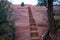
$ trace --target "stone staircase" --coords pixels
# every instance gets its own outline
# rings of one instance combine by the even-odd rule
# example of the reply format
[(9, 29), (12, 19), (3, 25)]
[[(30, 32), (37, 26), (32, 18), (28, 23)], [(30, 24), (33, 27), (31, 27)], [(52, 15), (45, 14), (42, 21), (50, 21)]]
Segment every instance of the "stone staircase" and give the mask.
[(29, 18), (30, 26), (30, 30), (31, 40), (40, 40), (39, 37), (39, 36), (36, 24), (32, 14), (31, 8), (29, 7), (28, 6), (29, 12)]

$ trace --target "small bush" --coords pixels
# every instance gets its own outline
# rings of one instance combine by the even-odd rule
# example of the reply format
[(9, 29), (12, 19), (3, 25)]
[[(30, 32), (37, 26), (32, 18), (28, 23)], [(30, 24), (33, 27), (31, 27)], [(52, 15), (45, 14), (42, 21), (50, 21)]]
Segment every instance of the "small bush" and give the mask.
[(23, 3), (22, 1), (21, 6), (25, 6), (24, 1)]
[(55, 19), (56, 24), (57, 28), (60, 28), (60, 19)]
[(8, 39), (9, 39), (9, 40), (14, 38), (14, 25), (12, 23), (6, 22), (1, 25), (0, 26), (0, 36), (1, 36), (5, 39), (3, 40)]
[(47, 1), (45, 0), (43, 1), (38, 1), (37, 6), (47, 6)]

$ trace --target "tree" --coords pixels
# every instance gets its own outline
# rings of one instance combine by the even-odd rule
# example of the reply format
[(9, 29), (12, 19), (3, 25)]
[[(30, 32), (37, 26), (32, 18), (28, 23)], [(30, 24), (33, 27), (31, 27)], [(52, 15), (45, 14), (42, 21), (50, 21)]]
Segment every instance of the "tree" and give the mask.
[(56, 33), (56, 29), (54, 28), (56, 28), (55, 21), (53, 13), (53, 0), (48, 0), (48, 17), (49, 25), (49, 29), (47, 35), (49, 35), (48, 38), (49, 36), (52, 40), (56, 40), (57, 39), (53, 37), (55, 36), (51, 35)]
[(1, 0), (0, 3), (0, 36), (6, 39), (3, 40), (13, 40), (14, 34), (14, 24), (8, 21), (7, 20), (8, 15), (7, 14), (9, 13), (7, 13), (9, 9), (10, 5), (10, 4), (7, 0), (5, 1), (6, 0)]
[[(48, 6), (48, 1), (46, 0), (38, 0), (38, 1), (37, 5), (42, 6)], [(53, 5), (57, 5), (59, 4), (54, 4), (54, 2), (56, 2), (60, 3), (60, 1), (58, 0), (53, 0)]]
[(55, 25), (56, 27), (55, 22), (53, 12), (53, 0), (48, 0), (48, 5), (47, 9), (48, 7), (47, 13), (48, 11), (48, 15), (49, 27), (48, 31), (46, 33), (45, 32), (43, 37), (42, 35), (43, 39), (44, 40), (55, 40), (57, 39), (53, 37), (55, 36), (51, 35), (56, 32), (55, 29)]
[(47, 6), (47, 0), (38, 0), (38, 4), (36, 5), (43, 6)]
[(46, 6), (48, 4), (48, 18), (50, 25), (49, 23), (50, 26), (50, 30), (52, 28), (54, 31), (55, 25), (54, 20), (53, 9), (53, 0), (48, 0), (48, 2), (47, 4), (47, 0), (37, 0), (42, 3), (42, 5)]
[(50, 30), (54, 32), (55, 30), (55, 25), (56, 27), (55, 22), (55, 21), (53, 13), (53, 0), (48, 0), (48, 18), (49, 22)]
[(24, 6), (25, 5), (23, 1), (21, 4), (21, 6)]
[(55, 40), (57, 39), (53, 37), (55, 36), (51, 35), (56, 33), (56, 28), (54, 16), (53, 11), (53, 0), (48, 0), (48, 15), (49, 27), (48, 33), (51, 37), (53, 40)]
[(7, 7), (7, 1), (2, 0), (1, 2), (0, 0), (0, 23), (7, 21), (7, 17), (6, 13), (8, 8)]
[(7, 22), (7, 14), (6, 14), (8, 10), (8, 5), (7, 7), (8, 3), (7, 5), (7, 0), (6, 1), (2, 0), (0, 2), (0, 30), (1, 28), (0, 33), (4, 31), (1, 30), (3, 29), (2, 26), (3, 23)]
[(60, 1), (57, 0), (58, 3), (60, 3)]

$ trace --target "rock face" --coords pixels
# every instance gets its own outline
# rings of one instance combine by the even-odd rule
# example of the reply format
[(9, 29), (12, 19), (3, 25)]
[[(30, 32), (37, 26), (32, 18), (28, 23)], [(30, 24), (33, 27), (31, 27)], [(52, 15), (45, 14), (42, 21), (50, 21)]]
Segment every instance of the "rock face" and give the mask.
[[(48, 26), (47, 13), (47, 8), (43, 7), (45, 6), (41, 7), (35, 6), (30, 6), (32, 14), (32, 16), (28, 16), (30, 15), (28, 8), (28, 6), (20, 7), (22, 6), (17, 5), (12, 7), (14, 8), (12, 9), (14, 9), (12, 13), (13, 15), (11, 19), (14, 21), (15, 21), (15, 40), (33, 40), (31, 39), (35, 40), (39, 40), (44, 32), (48, 30)], [(33, 23), (34, 21), (36, 25), (31, 27), (33, 27), (33, 29), (30, 29), (31, 25), (29, 24)], [(36, 26), (37, 31), (30, 31), (33, 30), (35, 28)], [(35, 20), (31, 20), (33, 22), (30, 22), (30, 20), (31, 18)], [(33, 35), (36, 36), (38, 35), (38, 37), (34, 37), (32, 38)], [(32, 17), (33, 17), (34, 18), (32, 18)], [(31, 35), (31, 33), (32, 33), (32, 34)], [(37, 33), (38, 33), (38, 34), (37, 35)]]

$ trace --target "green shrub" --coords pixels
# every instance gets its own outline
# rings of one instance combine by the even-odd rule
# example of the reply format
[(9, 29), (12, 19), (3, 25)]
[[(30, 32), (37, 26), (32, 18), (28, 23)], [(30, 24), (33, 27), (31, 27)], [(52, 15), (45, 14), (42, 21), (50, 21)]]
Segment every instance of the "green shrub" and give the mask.
[(42, 1), (43, 0), (39, 1), (38, 0), (37, 6), (47, 6), (47, 1), (46, 0)]
[(24, 1), (23, 3), (22, 1), (21, 6), (25, 6)]
[(60, 24), (60, 19), (55, 19), (56, 23), (56, 24)]
[(55, 19), (55, 21), (58, 29), (59, 27), (60, 29), (60, 19)]
[(6, 22), (4, 23), (0, 26), (0, 36), (1, 36), (8, 39), (13, 39), (14, 37), (14, 25), (12, 23)]

